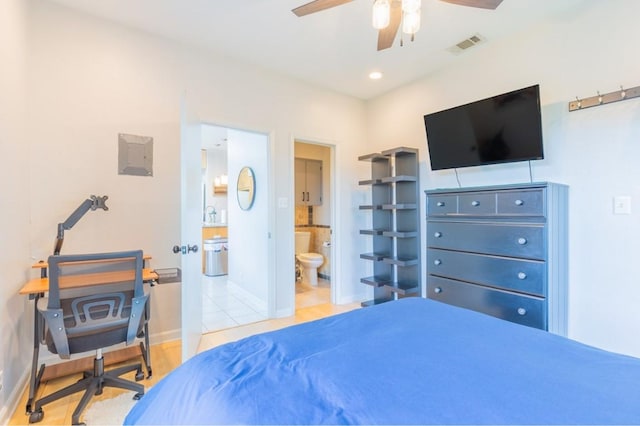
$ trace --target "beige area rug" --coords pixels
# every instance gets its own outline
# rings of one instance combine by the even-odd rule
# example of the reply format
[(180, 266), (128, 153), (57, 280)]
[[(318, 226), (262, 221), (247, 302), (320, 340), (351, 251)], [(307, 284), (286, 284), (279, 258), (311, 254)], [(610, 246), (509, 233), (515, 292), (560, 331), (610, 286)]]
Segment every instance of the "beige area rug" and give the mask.
[(98, 400), (91, 404), (85, 411), (80, 420), (84, 422), (88, 426), (101, 426), (122, 425), (126, 416), (137, 401), (133, 399), (134, 392), (125, 392), (113, 398), (105, 400)]

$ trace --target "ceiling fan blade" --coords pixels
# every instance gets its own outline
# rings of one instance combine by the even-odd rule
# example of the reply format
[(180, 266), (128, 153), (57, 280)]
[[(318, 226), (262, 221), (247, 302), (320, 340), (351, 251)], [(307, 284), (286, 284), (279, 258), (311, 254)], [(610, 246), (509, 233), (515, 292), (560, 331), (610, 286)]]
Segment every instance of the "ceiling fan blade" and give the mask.
[(402, 18), (401, 2), (397, 1), (391, 2), (390, 15), (390, 21), (389, 25), (385, 28), (379, 31), (378, 35), (378, 39), (377, 50), (380, 51), (391, 47), (392, 46), (400, 25)]
[(298, 7), (292, 10), (293, 13), (299, 17), (303, 16), (317, 12), (337, 6), (351, 2), (352, 0), (315, 0), (308, 3)]
[(440, 0), (452, 4), (472, 7), (488, 9), (496, 9), (500, 5), (503, 0)]

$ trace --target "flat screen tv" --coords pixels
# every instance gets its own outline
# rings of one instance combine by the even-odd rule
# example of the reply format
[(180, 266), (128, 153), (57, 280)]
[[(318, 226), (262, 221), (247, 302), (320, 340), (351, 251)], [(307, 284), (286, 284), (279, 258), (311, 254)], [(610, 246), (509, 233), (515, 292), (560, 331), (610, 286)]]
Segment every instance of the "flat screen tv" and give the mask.
[(428, 147), (432, 171), (437, 170), (502, 163), (544, 159), (543, 151), (541, 117), (538, 85), (524, 88), (430, 114), (424, 116)]

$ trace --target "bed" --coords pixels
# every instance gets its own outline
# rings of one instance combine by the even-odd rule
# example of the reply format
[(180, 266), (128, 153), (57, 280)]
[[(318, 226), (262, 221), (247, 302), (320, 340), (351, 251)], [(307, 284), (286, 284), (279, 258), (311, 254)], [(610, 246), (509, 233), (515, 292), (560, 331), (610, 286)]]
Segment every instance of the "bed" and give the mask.
[(250, 337), (203, 352), (173, 371), (145, 394), (126, 417), (125, 424), (516, 424), (640, 424), (640, 359), (604, 351), (546, 332), (424, 298), (406, 298)]

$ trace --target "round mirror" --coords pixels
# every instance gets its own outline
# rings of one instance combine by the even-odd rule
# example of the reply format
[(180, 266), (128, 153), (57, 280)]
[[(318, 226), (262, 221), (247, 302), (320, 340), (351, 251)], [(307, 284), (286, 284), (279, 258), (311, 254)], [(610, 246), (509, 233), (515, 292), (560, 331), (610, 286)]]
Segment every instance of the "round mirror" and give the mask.
[(255, 196), (255, 177), (251, 167), (243, 167), (238, 175), (237, 186), (237, 197), (239, 205), (242, 210), (249, 210), (254, 202)]

